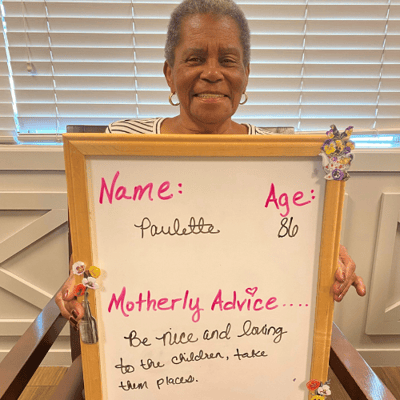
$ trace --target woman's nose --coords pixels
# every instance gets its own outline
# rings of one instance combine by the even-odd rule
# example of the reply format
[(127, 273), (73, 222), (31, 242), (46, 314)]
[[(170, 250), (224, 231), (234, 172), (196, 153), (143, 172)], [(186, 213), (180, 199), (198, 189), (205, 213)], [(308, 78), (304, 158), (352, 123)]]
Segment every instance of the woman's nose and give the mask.
[(206, 80), (210, 82), (215, 82), (219, 81), (223, 79), (223, 76), (219, 62), (214, 60), (209, 60), (202, 66), (204, 67), (202, 72), (200, 78)]

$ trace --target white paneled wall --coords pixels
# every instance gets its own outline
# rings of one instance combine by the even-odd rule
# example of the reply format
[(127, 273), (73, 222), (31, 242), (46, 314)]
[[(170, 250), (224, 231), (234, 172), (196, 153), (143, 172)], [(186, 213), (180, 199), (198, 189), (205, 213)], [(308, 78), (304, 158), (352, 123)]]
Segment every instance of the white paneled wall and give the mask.
[[(40, 148), (7, 146), (0, 149), (0, 356), (1, 360), (63, 283), (68, 275), (68, 252), (67, 201), (62, 148)], [(68, 329), (64, 329), (61, 336), (44, 361), (48, 365), (66, 365), (70, 364)]]
[(368, 292), (366, 298), (359, 298), (352, 289), (342, 303), (335, 307), (335, 321), (363, 357), (373, 366), (384, 365), (400, 365), (400, 319), (398, 303), (400, 302), (400, 247), (399, 215), (400, 211), (400, 152), (385, 150), (378, 151), (367, 150), (357, 153), (349, 181), (346, 186), (347, 197), (342, 242), (348, 249), (350, 254), (357, 264), (357, 272), (364, 278)]
[[(46, 302), (60, 288), (68, 273), (68, 261), (66, 191), (62, 147), (0, 146), (0, 360), (15, 343)], [(365, 298), (359, 298), (352, 289), (342, 303), (337, 305), (335, 311), (335, 321), (355, 347), (371, 365), (400, 365), (400, 317), (397, 305), (400, 301), (400, 151), (379, 150), (356, 151), (356, 157), (351, 170), (351, 177), (346, 186), (346, 202), (342, 241), (357, 264), (357, 272), (364, 277), (369, 292)], [(66, 328), (45, 360), (46, 365), (65, 365), (70, 364), (68, 332)]]

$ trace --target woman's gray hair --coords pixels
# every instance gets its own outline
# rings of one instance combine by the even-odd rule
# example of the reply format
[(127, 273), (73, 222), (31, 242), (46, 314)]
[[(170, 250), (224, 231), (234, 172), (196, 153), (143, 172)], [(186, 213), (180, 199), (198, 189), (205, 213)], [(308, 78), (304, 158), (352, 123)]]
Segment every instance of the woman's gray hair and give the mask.
[(165, 48), (165, 57), (171, 68), (174, 64), (175, 58), (175, 49), (179, 44), (181, 37), (181, 28), (184, 18), (191, 15), (204, 14), (209, 14), (222, 17), (228, 16), (234, 19), (238, 26), (239, 30), (239, 37), (243, 50), (244, 65), (247, 66), (250, 60), (250, 32), (247, 20), (243, 12), (233, 0), (185, 0), (175, 8), (171, 16), (168, 28), (167, 37)]

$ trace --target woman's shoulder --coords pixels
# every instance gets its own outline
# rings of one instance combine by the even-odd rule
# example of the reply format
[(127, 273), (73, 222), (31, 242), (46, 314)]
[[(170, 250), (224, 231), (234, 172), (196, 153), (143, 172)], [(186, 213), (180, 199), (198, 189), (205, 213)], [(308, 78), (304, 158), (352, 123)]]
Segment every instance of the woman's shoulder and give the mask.
[(106, 129), (105, 133), (128, 134), (159, 134), (162, 121), (166, 118), (160, 118), (137, 119), (129, 119), (116, 121), (108, 125)]

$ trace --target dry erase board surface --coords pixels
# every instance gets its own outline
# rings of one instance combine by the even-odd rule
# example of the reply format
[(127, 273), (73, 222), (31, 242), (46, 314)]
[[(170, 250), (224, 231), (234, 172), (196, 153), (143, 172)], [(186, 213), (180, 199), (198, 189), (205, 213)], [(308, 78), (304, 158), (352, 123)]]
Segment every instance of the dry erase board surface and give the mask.
[(91, 195), (90, 214), (95, 264), (102, 269), (101, 289), (96, 292), (97, 300), (103, 394), (106, 399), (264, 399), (307, 399), (308, 393), (305, 384), (310, 378), (318, 263), (325, 183), (319, 157), (298, 159), (284, 158), (198, 158), (90, 157), (86, 166)]

